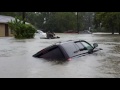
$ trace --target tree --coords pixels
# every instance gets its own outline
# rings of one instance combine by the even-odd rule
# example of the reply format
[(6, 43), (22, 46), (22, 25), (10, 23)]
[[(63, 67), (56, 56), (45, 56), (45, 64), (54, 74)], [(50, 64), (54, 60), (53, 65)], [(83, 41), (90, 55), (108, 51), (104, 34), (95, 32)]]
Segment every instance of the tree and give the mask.
[(56, 32), (63, 32), (69, 30), (74, 30), (76, 31), (79, 30), (77, 31), (81, 30), (81, 31), (85, 29), (89, 29), (89, 27), (92, 27), (92, 12), (78, 12), (78, 15), (75, 15), (75, 12), (0, 12), (0, 14), (4, 15), (8, 15), (11, 16), (16, 17), (23, 20), (23, 23), (25, 23), (25, 21), (30, 23), (36, 27), (38, 29), (42, 29), (43, 31), (54, 30)]
[(84, 25), (84, 29), (90, 30), (88, 29), (93, 28), (93, 22), (94, 16), (94, 12), (84, 12), (84, 13), (83, 17), (84, 15), (83, 21)]
[(22, 16), (23, 24), (25, 24), (25, 12), (22, 12)]
[(51, 12), (51, 14), (50, 12), (46, 18), (46, 22), (44, 24), (44, 28), (46, 31), (51, 30), (55, 32), (63, 32), (69, 30), (75, 30), (76, 28), (76, 18), (75, 13), (71, 12)]
[(34, 38), (34, 37), (36, 30), (32, 25), (28, 24), (24, 24), (23, 21), (19, 20), (16, 18), (15, 19), (15, 20), (8, 23), (10, 29), (13, 30), (13, 34), (15, 38), (20, 39), (25, 39)]
[(107, 31), (111, 31), (112, 33), (113, 35), (116, 30), (119, 31), (119, 35), (120, 33), (120, 28), (119, 30), (120, 26), (120, 13), (118, 12), (97, 12), (95, 15), (94, 23), (98, 28), (100, 25), (100, 23), (102, 23), (102, 27), (105, 27)]

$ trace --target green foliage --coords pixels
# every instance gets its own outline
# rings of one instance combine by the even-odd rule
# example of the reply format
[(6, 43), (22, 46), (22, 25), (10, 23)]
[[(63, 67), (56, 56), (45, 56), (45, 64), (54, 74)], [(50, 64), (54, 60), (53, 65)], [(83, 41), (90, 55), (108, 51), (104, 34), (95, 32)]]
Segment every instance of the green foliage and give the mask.
[(34, 38), (34, 33), (35, 35), (36, 30), (32, 25), (28, 24), (22, 24), (24, 23), (20, 20), (15, 19), (15, 20), (8, 23), (9, 26), (12, 31), (13, 29), (13, 34), (15, 37), (15, 38), (19, 39), (23, 39)]
[(43, 27), (41, 27), (47, 31), (49, 30), (53, 30), (55, 32), (63, 32), (69, 30), (75, 30), (76, 32), (77, 28), (77, 24), (79, 28), (79, 30), (89, 29), (87, 28), (92, 27), (93, 12), (78, 12), (78, 25), (77, 22), (77, 14), (76, 16), (75, 12), (51, 12), (47, 13), (43, 12), (45, 13), (40, 14), (44, 16), (45, 19), (46, 17), (46, 23), (43, 23)]
[[(35, 12), (37, 13), (31, 12), (27, 12), (26, 15), (26, 20), (27, 18), (26, 22), (27, 21), (34, 25), (34, 27), (35, 25), (37, 29), (42, 29), (43, 31), (47, 31), (51, 30), (55, 32), (63, 32), (69, 30), (76, 30), (77, 28), (77, 15), (76, 17), (75, 12)], [(79, 27), (81, 31), (83, 29), (85, 25), (84, 26), (83, 20), (84, 12), (79, 12), (79, 21), (78, 19), (79, 23)]]
[(90, 31), (94, 32), (108, 32), (104, 27), (100, 28), (99, 26), (96, 30), (95, 28)]
[(49, 17), (44, 25), (44, 27), (46, 31), (51, 30), (55, 32), (63, 32), (69, 30), (75, 30), (76, 20), (75, 14), (70, 12), (57, 12), (51, 15), (49, 15)]
[(100, 27), (100, 23), (102, 23), (101, 27), (105, 27), (106, 29), (106, 31), (111, 31), (113, 35), (115, 31), (119, 31), (120, 33), (120, 12), (98, 12), (95, 14), (94, 23), (96, 27), (96, 28)]
[[(89, 27), (93, 28), (92, 22), (93, 20), (93, 12), (78, 12), (78, 25), (77, 22), (77, 14), (76, 16), (75, 12), (25, 12), (25, 20), (26, 22), (30, 22), (33, 25), (38, 29), (42, 29), (44, 31), (53, 30), (51, 31), (58, 32), (63, 32), (69, 30), (75, 30), (76, 32), (77, 28), (77, 24), (79, 28), (79, 30), (84, 30), (89, 29)], [(22, 16), (23, 16), (23, 12), (0, 12), (0, 14), (5, 15), (7, 15), (19, 18), (19, 19), (23, 19)]]

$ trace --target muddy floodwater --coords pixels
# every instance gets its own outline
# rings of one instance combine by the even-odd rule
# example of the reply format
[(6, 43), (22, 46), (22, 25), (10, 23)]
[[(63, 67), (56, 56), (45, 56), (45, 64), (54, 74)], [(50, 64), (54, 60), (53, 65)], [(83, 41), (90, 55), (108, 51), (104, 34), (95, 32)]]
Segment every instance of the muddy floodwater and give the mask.
[[(0, 78), (119, 78), (120, 76), (120, 35), (100, 34), (81, 34), (83, 35), (77, 34), (60, 34), (58, 33), (55, 35), (60, 36), (60, 39), (40, 39), (38, 34), (37, 33), (34, 39), (17, 40), (12, 37), (0, 37)], [(57, 42), (63, 41), (67, 41), (65, 40), (85, 40), (91, 43), (91, 44), (96, 43), (98, 43), (98, 47), (103, 49), (103, 50), (81, 57), (73, 59), (72, 60), (67, 62), (49, 61), (43, 59), (37, 58), (32, 57), (33, 54), (46, 47)]]

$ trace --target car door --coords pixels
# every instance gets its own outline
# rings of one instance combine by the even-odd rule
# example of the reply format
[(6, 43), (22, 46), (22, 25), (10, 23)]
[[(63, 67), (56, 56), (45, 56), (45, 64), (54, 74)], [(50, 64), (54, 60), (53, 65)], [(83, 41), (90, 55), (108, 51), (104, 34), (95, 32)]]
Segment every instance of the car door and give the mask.
[(92, 45), (85, 41), (79, 41), (75, 42), (76, 46), (80, 49), (76, 52), (77, 54), (77, 56), (81, 56), (86, 55), (88, 54), (89, 50), (93, 49)]
[(93, 46), (89, 43), (85, 41), (81, 41), (80, 43), (84, 46), (84, 48), (88, 51), (94, 48), (93, 47)]

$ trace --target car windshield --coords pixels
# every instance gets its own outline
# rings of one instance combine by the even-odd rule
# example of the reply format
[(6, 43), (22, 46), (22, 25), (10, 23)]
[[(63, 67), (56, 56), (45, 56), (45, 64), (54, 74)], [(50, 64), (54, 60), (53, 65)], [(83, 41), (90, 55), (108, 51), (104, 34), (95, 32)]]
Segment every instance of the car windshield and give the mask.
[(83, 47), (87, 48), (87, 50), (93, 49), (93, 48), (89, 43), (85, 42), (80, 42), (85, 46)]

